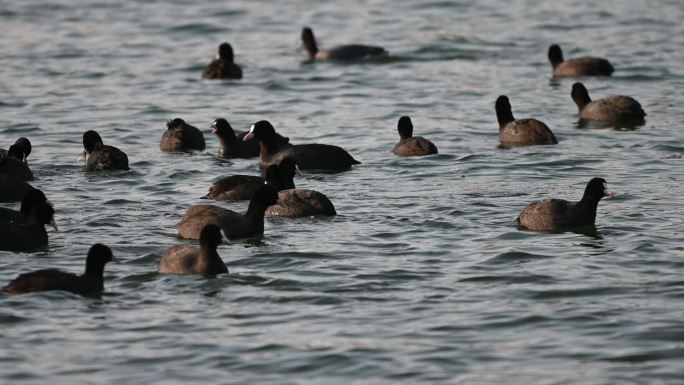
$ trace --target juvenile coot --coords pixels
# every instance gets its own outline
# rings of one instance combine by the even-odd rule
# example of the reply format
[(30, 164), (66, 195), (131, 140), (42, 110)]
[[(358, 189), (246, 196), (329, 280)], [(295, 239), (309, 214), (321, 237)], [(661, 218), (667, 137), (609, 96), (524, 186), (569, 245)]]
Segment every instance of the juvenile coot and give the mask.
[(45, 269), (22, 274), (20, 275), (3, 288), (3, 291), (12, 294), (17, 294), (42, 291), (59, 290), (71, 292), (76, 294), (83, 295), (98, 293), (104, 291), (104, 281), (103, 276), (105, 264), (111, 261), (119, 261), (113, 255), (109, 247), (101, 244), (94, 244), (90, 249), (87, 255), (84, 275), (78, 275), (56, 269)]
[(371, 46), (358, 44), (344, 45), (336, 47), (330, 50), (320, 50), (317, 43), (311, 28), (306, 27), (302, 29), (301, 37), (303, 44), (309, 55), (309, 60), (323, 60), (346, 61), (354, 61), (372, 57), (387, 56), (388, 52), (384, 48), (377, 46)]
[(282, 159), (289, 157), (293, 159), (301, 170), (342, 171), (351, 169), (351, 165), (361, 164), (356, 160), (346, 151), (340, 147), (331, 145), (321, 144), (283, 145), (278, 143), (275, 128), (267, 121), (263, 120), (255, 123), (244, 138), (245, 141), (252, 139), (259, 141), (260, 145), (260, 163), (262, 167), (266, 167), (271, 164), (279, 164)]
[(549, 47), (548, 53), (548, 57), (553, 69), (553, 75), (557, 77), (593, 76), (610, 76), (615, 70), (608, 60), (600, 58), (590, 57), (583, 57), (564, 60), (562, 51), (559, 46), (554, 44)]
[(605, 180), (601, 178), (594, 178), (589, 181), (586, 187), (583, 197), (579, 202), (575, 203), (560, 199), (548, 199), (531, 203), (527, 205), (516, 220), (520, 225), (528, 229), (533, 230), (550, 231), (574, 228), (595, 224), (597, 206), (600, 200), (605, 196), (614, 196), (612, 192), (607, 191), (607, 185)]
[(256, 191), (249, 204), (247, 212), (243, 215), (234, 211), (211, 205), (196, 205), (189, 208), (183, 216), (181, 220), (176, 226), (180, 237), (187, 239), (198, 239), (201, 231), (206, 225), (211, 224), (218, 225), (229, 239), (246, 238), (263, 234), (264, 230), (264, 215), (267, 208), (277, 202), (278, 198), (277, 190), (268, 185), (263, 185)]
[(234, 63), (234, 55), (232, 47), (229, 43), (223, 42), (225, 43), (220, 44), (216, 58), (205, 69), (202, 74), (202, 79), (242, 79), (242, 69)]
[(112, 146), (104, 145), (100, 136), (96, 131), (90, 130), (83, 134), (83, 144), (86, 155), (85, 162), (85, 172), (109, 170), (128, 170), (128, 158), (126, 154), (117, 148)]
[[(313, 190), (301, 189), (295, 188), (293, 180), (294, 173), (290, 173), (284, 168), (278, 165), (269, 165), (265, 171), (265, 179), (267, 184), (272, 186), (278, 190), (278, 202), (267, 209), (266, 214), (271, 216), (292, 217), (323, 216), (329, 216), (336, 215), (336, 211), (333, 204), (324, 194)], [(291, 158), (287, 158), (283, 161), (292, 162)]]
[(500, 129), (499, 134), (502, 147), (512, 147), (532, 145), (545, 145), (558, 143), (556, 138), (547, 125), (538, 120), (530, 118), (516, 120), (513, 116), (510, 103), (507, 96), (501, 94), (496, 101), (495, 108)]
[(6, 208), (0, 208), (0, 227), (7, 226), (13, 224), (17, 224), (21, 225), (26, 223), (31, 212), (37, 205), (47, 202), (47, 199), (42, 191), (38, 189), (32, 188), (23, 197), (21, 203), (20, 210), (18, 211)]
[(413, 136), (413, 125), (409, 116), (403, 116), (399, 119), (398, 126), (398, 130), (400, 137), (400, 141), (394, 146), (393, 153), (399, 156), (423, 156), (438, 153), (437, 147), (430, 141), (420, 136)]
[(610, 122), (631, 122), (638, 123), (643, 122), (646, 115), (639, 102), (628, 96), (611, 96), (598, 100), (592, 101), (586, 88), (582, 83), (578, 82), (573, 84), (571, 95), (579, 110), (579, 118), (586, 119)]
[(165, 130), (161, 138), (160, 147), (162, 151), (172, 152), (193, 151), (204, 151), (206, 146), (203, 134), (199, 129), (186, 123), (183, 119), (176, 118), (167, 122), (167, 130)]
[[(202, 198), (205, 199), (224, 200), (228, 201), (249, 200), (253, 196), (257, 189), (265, 183), (265, 179), (259, 176), (245, 175), (233, 175), (218, 179), (212, 185), (208, 193)], [(292, 180), (296, 172), (296, 163), (290, 158), (286, 158), (282, 160), (278, 166), (285, 175), (291, 175), (290, 180), (290, 184), (287, 184), (285, 188), (294, 188), (294, 183)]]
[(171, 247), (166, 250), (159, 263), (158, 270), (161, 273), (174, 274), (193, 274), (214, 275), (224, 273), (229, 273), (227, 268), (217, 251), (217, 246), (223, 242), (229, 243), (223, 235), (220, 228), (212, 223), (204, 227), (201, 232), (199, 238), (200, 248), (186, 245), (176, 245)]
[(48, 236), (44, 226), (48, 224), (52, 225), (57, 232), (57, 227), (54, 221), (54, 209), (47, 203), (41, 203), (33, 208), (25, 224), (8, 224), (0, 227), (0, 250), (19, 251), (29, 251), (45, 247), (48, 243)]

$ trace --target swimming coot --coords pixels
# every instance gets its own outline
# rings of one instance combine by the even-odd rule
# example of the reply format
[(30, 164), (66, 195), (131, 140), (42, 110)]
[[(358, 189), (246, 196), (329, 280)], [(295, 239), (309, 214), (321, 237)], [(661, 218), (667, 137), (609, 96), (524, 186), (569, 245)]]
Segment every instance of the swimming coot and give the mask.
[(207, 224), (202, 230), (199, 237), (200, 248), (187, 245), (176, 245), (167, 249), (159, 262), (158, 269), (159, 273), (176, 274), (191, 274), (214, 275), (224, 273), (229, 273), (227, 268), (217, 251), (217, 246), (223, 242), (228, 243), (228, 241), (223, 235), (219, 227), (212, 224)]
[(48, 236), (44, 226), (48, 224), (52, 225), (57, 232), (57, 227), (54, 221), (54, 210), (51, 205), (46, 202), (33, 207), (25, 224), (14, 223), (4, 225), (0, 227), (0, 250), (19, 251), (29, 251), (45, 247), (48, 243)]
[(202, 74), (202, 79), (242, 79), (242, 69), (234, 63), (234, 55), (232, 47), (229, 43), (223, 42), (225, 43), (220, 44), (216, 57), (205, 69)]
[(556, 138), (547, 125), (538, 120), (530, 118), (516, 120), (513, 116), (508, 96), (502, 95), (497, 98), (495, 108), (499, 125), (499, 136), (502, 147), (512, 147), (532, 145), (545, 145), (558, 143)]
[(276, 139), (276, 133), (274, 127), (267, 121), (263, 120), (255, 123), (243, 140), (247, 141), (253, 139), (259, 141), (260, 145), (260, 163), (262, 167), (266, 167), (271, 164), (279, 164), (282, 159), (289, 157), (293, 159), (301, 170), (342, 171), (351, 169), (351, 165), (361, 164), (356, 160), (346, 151), (340, 147), (331, 145), (321, 144), (286, 145), (279, 144)]
[(169, 152), (198, 151), (204, 151), (206, 146), (203, 134), (199, 129), (186, 123), (183, 119), (176, 118), (167, 122), (167, 128), (164, 132), (161, 139), (160, 146), (161, 150)]
[[(295, 188), (293, 180), (294, 172), (289, 172), (286, 167), (281, 167), (281, 165), (271, 165), (266, 168), (265, 173), (265, 179), (267, 184), (272, 186), (278, 190), (278, 202), (267, 209), (266, 214), (270, 216), (293, 217), (322, 216), (329, 216), (336, 215), (336, 211), (331, 201), (323, 194), (313, 190), (301, 189)], [(289, 158), (286, 158), (282, 161), (287, 164), (294, 162)]]
[(30, 142), (28, 139), (21, 137), (14, 144), (10, 146), (8, 150), (0, 149), (0, 177), (5, 178), (12, 178), (24, 181), (31, 181), (34, 179), (31, 171), (27, 164), (26, 160), (31, 151), (32, 147)]
[[(245, 175), (233, 175), (217, 179), (212, 185), (208, 193), (201, 198), (206, 199), (223, 200), (230, 201), (249, 200), (253, 196), (257, 189), (265, 183), (265, 179), (259, 176)], [(278, 166), (285, 175), (291, 175), (290, 180), (290, 184), (286, 184), (287, 188), (294, 188), (294, 183), (292, 180), (296, 172), (296, 163), (290, 158), (284, 158)]]
[(302, 29), (301, 37), (303, 44), (309, 55), (310, 60), (352, 61), (375, 57), (387, 56), (388, 52), (384, 48), (377, 46), (371, 46), (358, 44), (344, 45), (336, 47), (330, 50), (320, 50), (317, 43), (311, 28), (306, 27)]
[(31, 188), (23, 197), (21, 203), (20, 210), (18, 211), (6, 208), (0, 208), (0, 227), (15, 224), (26, 224), (31, 211), (38, 205), (45, 202), (49, 203), (43, 192), (39, 189)]
[(430, 141), (420, 136), (413, 136), (413, 125), (409, 116), (403, 116), (399, 119), (398, 126), (398, 130), (400, 137), (400, 141), (393, 147), (393, 153), (399, 156), (423, 156), (438, 153), (437, 147)]
[(109, 170), (128, 170), (128, 158), (126, 154), (117, 148), (112, 146), (104, 145), (100, 136), (96, 131), (90, 130), (83, 134), (83, 142), (85, 153), (85, 172)]
[(618, 123), (619, 122), (627, 122), (642, 123), (646, 114), (638, 101), (628, 96), (611, 96), (598, 100), (592, 101), (586, 88), (582, 83), (578, 82), (573, 84), (571, 95), (579, 110), (579, 118), (584, 119)]
[(32, 144), (28, 139), (24, 137), (19, 137), (15, 142), (8, 150), (0, 149), (0, 157), (8, 156), (19, 160), (27, 164), (27, 159), (31, 152), (32, 148)]
[(276, 189), (268, 185), (263, 185), (256, 191), (249, 204), (247, 212), (243, 215), (234, 211), (211, 205), (196, 205), (189, 208), (183, 216), (181, 220), (176, 226), (180, 237), (187, 239), (199, 239), (201, 231), (206, 225), (211, 224), (218, 225), (229, 239), (247, 238), (263, 234), (264, 230), (264, 225), (263, 221), (266, 209), (277, 202), (278, 198), (278, 194)]
[(56, 269), (45, 269), (22, 274), (20, 275), (3, 288), (3, 291), (12, 294), (17, 294), (42, 291), (60, 290), (82, 295), (98, 293), (104, 291), (104, 281), (103, 276), (105, 264), (111, 261), (118, 262), (118, 258), (114, 257), (109, 247), (101, 244), (94, 244), (90, 249), (87, 255), (84, 275), (78, 275)]
[(608, 60), (600, 58), (590, 57), (583, 57), (565, 60), (563, 58), (563, 54), (560, 46), (554, 44), (549, 47), (548, 53), (548, 57), (553, 69), (553, 75), (557, 77), (593, 76), (610, 76), (615, 70)]
[(614, 194), (606, 190), (607, 186), (606, 181), (602, 178), (594, 178), (589, 181), (586, 187), (583, 197), (579, 202), (575, 203), (560, 199), (548, 199), (531, 203), (527, 205), (516, 220), (521, 226), (531, 230), (552, 231), (574, 228), (591, 225), (595, 223), (597, 206), (600, 200), (605, 196), (613, 196)]
[[(259, 156), (260, 148), (258, 141), (244, 141), (243, 138), (249, 132), (239, 132), (237, 135), (226, 119), (220, 118), (213, 121), (211, 128), (213, 133), (216, 134), (219, 140), (219, 156), (226, 158), (253, 158)], [(286, 146), (289, 142), (289, 138), (276, 134), (275, 140), (279, 146)]]

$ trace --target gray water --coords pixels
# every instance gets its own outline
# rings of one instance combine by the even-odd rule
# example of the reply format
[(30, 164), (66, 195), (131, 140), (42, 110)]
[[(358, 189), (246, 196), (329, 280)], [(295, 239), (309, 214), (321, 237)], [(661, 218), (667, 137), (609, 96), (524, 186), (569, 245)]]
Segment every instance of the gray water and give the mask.
[[(49, 231), (49, 249), (31, 253), (0, 252), (0, 284), (25, 271), (48, 267), (82, 272), (86, 251), (95, 241), (109, 245), (124, 263), (107, 265), (102, 298), (86, 298), (59, 292), (0, 297), (0, 384), (184, 384), (681, 384), (684, 380), (683, 176), (684, 3), (673, 1), (534, 2), (528, 1), (429, 2), (378, 0), (347, 3), (310, 1), (250, 2), (18, 1), (0, 0), (0, 148), (25, 135), (34, 143), (29, 163), (38, 180), (33, 183), (55, 204), (60, 232)], [(237, 130), (265, 118), (295, 143), (323, 142), (342, 146), (363, 164), (340, 174), (306, 174), (296, 179), (297, 186), (324, 192), (340, 214), (334, 218), (268, 219), (261, 243), (236, 242), (218, 249), (231, 273), (213, 278), (157, 275), (155, 266), (166, 247), (179, 243), (174, 226), (188, 206), (198, 203), (216, 176), (259, 173), (256, 160), (225, 161), (216, 157), (217, 142), (207, 129), (214, 118), (226, 117)], [(576, 108), (569, 95), (573, 79), (552, 80), (546, 52), (551, 42), (562, 45), (566, 57), (589, 55), (608, 57), (617, 69), (613, 77), (582, 79), (594, 98), (618, 94), (636, 97), (649, 115), (637, 130), (578, 129)], [(527, 203), (549, 197), (578, 200), (589, 178), (604, 177), (618, 196), (600, 202), (595, 233), (537, 233), (518, 230), (513, 220)], [(493, 104), (499, 94), (509, 95), (516, 117), (534, 117), (549, 124), (560, 145), (500, 150)], [(355, 42), (382, 45), (393, 54), (388, 60), (350, 65), (327, 63), (306, 64), (297, 38), (302, 26), (310, 25), (326, 47)], [(131, 171), (84, 175), (79, 157), (83, 131), (98, 130), (106, 143), (126, 151)], [(157, 148), (167, 119), (180, 117), (206, 131), (207, 152), (168, 155)], [(397, 139), (396, 122), (403, 113), (412, 116), (416, 134), (433, 140), (441, 152), (434, 157), (400, 159), (389, 152)], [(229, 40), (246, 75), (242, 81), (202, 81), (199, 76), (221, 42)], [(216, 204), (244, 212), (246, 202)]]

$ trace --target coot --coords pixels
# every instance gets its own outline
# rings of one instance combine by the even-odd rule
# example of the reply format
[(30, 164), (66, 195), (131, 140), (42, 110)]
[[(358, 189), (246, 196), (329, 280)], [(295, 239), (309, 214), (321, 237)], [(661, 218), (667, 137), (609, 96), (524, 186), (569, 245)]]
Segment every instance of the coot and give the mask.
[(413, 136), (413, 125), (409, 116), (403, 116), (399, 119), (398, 126), (398, 130), (400, 137), (400, 141), (393, 147), (393, 153), (399, 156), (423, 156), (438, 153), (437, 147), (430, 141), (420, 136)]
[(176, 274), (193, 274), (214, 275), (224, 273), (229, 273), (227, 268), (217, 251), (217, 246), (223, 242), (228, 242), (217, 225), (209, 224), (202, 229), (199, 239), (200, 248), (187, 245), (176, 245), (167, 249), (159, 262), (158, 269), (159, 273)]
[(211, 224), (218, 225), (229, 239), (246, 238), (263, 234), (264, 230), (264, 215), (267, 208), (277, 202), (278, 198), (277, 190), (271, 186), (267, 185), (263, 185), (256, 191), (249, 204), (247, 212), (243, 215), (234, 211), (211, 205), (196, 205), (189, 208), (183, 216), (181, 220), (176, 226), (180, 237), (187, 239), (198, 239), (202, 230), (206, 225)]
[(87, 255), (84, 275), (78, 275), (56, 269), (45, 269), (22, 274), (20, 275), (3, 288), (3, 291), (12, 294), (17, 294), (42, 291), (59, 290), (71, 292), (76, 294), (83, 295), (98, 293), (104, 291), (104, 281), (103, 276), (105, 264), (111, 261), (118, 262), (118, 258), (114, 257), (109, 247), (101, 244), (94, 244), (90, 249)]
[(556, 138), (547, 125), (538, 120), (530, 118), (516, 120), (513, 116), (508, 96), (502, 95), (497, 98), (495, 108), (500, 129), (499, 134), (502, 147), (511, 147), (533, 145), (546, 145), (558, 143)]
[(607, 191), (607, 186), (606, 181), (602, 178), (592, 178), (586, 186), (583, 197), (579, 202), (575, 203), (560, 199), (548, 199), (531, 203), (527, 205), (516, 220), (521, 226), (531, 230), (554, 231), (565, 229), (575, 228), (595, 224), (597, 206), (600, 200), (605, 196), (614, 196), (612, 192)]

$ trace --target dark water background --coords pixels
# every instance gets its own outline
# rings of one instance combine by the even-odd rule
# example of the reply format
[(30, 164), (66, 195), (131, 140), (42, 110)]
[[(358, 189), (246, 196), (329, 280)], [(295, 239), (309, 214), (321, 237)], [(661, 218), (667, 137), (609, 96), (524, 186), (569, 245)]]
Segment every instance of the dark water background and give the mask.
[[(684, 383), (683, 170), (684, 3), (677, 1), (562, 1), (489, 1), (225, 2), (16, 1), (0, 0), (0, 146), (5, 148), (20, 136), (30, 137), (35, 150), (29, 159), (38, 186), (55, 203), (60, 232), (50, 232), (49, 251), (33, 253), (0, 252), (0, 284), (27, 270), (52, 266), (81, 272), (87, 248), (94, 242), (109, 244), (125, 263), (106, 266), (106, 292), (101, 299), (86, 299), (60, 292), (0, 297), (0, 384), (119, 384), (123, 383), (296, 384), (675, 384)], [(364, 163), (345, 174), (300, 176), (295, 183), (328, 194), (340, 215), (331, 219), (268, 219), (261, 244), (236, 243), (219, 249), (232, 274), (213, 279), (157, 275), (156, 263), (166, 247), (178, 243), (174, 225), (188, 206), (199, 203), (215, 176), (258, 173), (255, 160), (222, 161), (215, 156), (218, 144), (207, 128), (216, 117), (225, 117), (239, 130), (265, 118), (296, 143), (319, 142), (341, 145)], [(545, 54), (550, 43), (560, 43), (567, 57), (590, 55), (608, 57), (617, 69), (614, 77), (582, 79), (594, 98), (620, 93), (637, 97), (648, 114), (645, 126), (633, 131), (577, 128), (576, 108), (569, 95), (573, 79), (553, 80)], [(526, 203), (546, 197), (578, 200), (588, 179), (603, 176), (618, 196), (600, 203), (596, 234), (520, 232), (512, 222)], [(493, 102), (500, 93), (509, 95), (516, 117), (538, 117), (554, 130), (560, 145), (499, 150)], [(325, 46), (355, 42), (384, 45), (392, 54), (391, 60), (356, 65), (306, 64), (297, 39), (303, 25), (311, 25)], [(83, 131), (97, 129), (106, 142), (129, 153), (131, 172), (85, 175), (78, 160)], [(179, 116), (203, 129), (209, 145), (207, 152), (181, 155), (160, 153), (158, 145), (166, 120)], [(413, 117), (415, 133), (433, 139), (441, 154), (425, 158), (399, 159), (389, 152), (396, 140), (396, 120), (404, 113)], [(240, 82), (200, 81), (200, 73), (221, 41), (231, 41), (246, 77)], [(246, 203), (221, 203), (242, 212)]]

